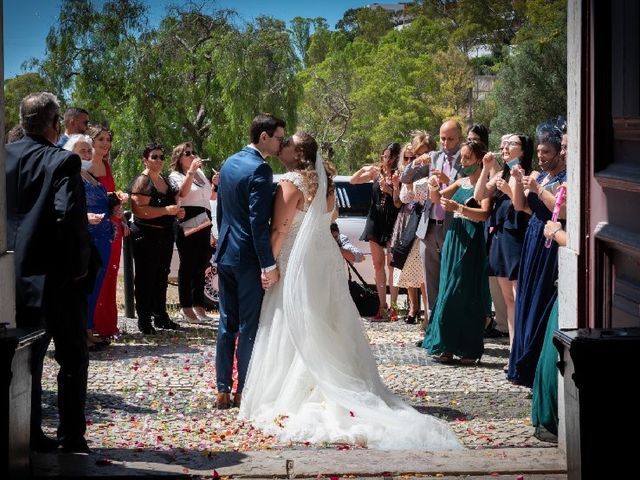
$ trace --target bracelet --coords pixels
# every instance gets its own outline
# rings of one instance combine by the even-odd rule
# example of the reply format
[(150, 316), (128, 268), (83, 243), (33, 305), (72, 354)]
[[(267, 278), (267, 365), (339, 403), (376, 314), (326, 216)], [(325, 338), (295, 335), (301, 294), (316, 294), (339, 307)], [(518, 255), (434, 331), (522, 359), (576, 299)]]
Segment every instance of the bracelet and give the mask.
[(186, 175), (189, 176), (193, 176), (194, 174), (194, 172), (190, 171), (188, 171)]
[(558, 227), (556, 230), (551, 233), (551, 235), (550, 235), (553, 240), (556, 240), (556, 235), (561, 229), (562, 231), (562, 227)]
[(435, 186), (429, 185), (428, 187), (430, 191), (437, 191), (439, 190), (439, 186)]

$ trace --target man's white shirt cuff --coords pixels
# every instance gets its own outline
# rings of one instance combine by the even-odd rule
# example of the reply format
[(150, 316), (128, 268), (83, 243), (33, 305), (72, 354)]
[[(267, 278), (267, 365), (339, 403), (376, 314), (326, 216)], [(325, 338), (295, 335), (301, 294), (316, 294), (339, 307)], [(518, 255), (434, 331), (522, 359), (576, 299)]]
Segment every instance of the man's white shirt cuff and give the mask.
[(261, 269), (263, 273), (267, 273), (276, 269), (277, 267), (277, 265), (275, 263), (274, 265), (264, 268)]

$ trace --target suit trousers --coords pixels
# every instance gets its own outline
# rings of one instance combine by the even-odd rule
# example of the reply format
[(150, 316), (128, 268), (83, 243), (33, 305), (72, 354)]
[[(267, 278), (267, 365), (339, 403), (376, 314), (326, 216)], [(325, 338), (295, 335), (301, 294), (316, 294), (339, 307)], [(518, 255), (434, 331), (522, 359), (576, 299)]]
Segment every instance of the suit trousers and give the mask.
[(234, 353), (237, 359), (238, 378), (237, 393), (242, 392), (255, 340), (264, 293), (261, 283), (261, 270), (258, 264), (243, 266), (218, 265), (220, 319), (218, 328), (216, 358), (217, 388), (219, 393), (231, 393)]
[(43, 364), (50, 341), (53, 339), (55, 348), (55, 358), (60, 367), (57, 378), (58, 390), (58, 404), (59, 422), (57, 436), (63, 442), (72, 442), (84, 436), (86, 429), (85, 411), (89, 355), (86, 339), (86, 327), (88, 307), (88, 295), (78, 286), (57, 290), (48, 305), (44, 314), (42, 308), (18, 307), (19, 324), (36, 325), (43, 316), (46, 334), (34, 343), (32, 365), (31, 434), (32, 438), (42, 434), (42, 382)]
[(173, 254), (174, 234), (173, 228), (163, 228), (139, 227), (133, 223), (131, 230), (133, 241), (133, 256), (135, 263), (134, 291), (136, 304), (136, 311), (139, 321), (148, 322), (154, 317), (162, 321), (168, 318), (166, 310), (166, 298), (171, 259)]
[(433, 312), (439, 291), (440, 268), (441, 262), (441, 255), (444, 237), (445, 226), (441, 224), (431, 223), (428, 228), (424, 239), (420, 239), (420, 254), (423, 261), (424, 269), (424, 278), (427, 294), (427, 300), (429, 305), (429, 309)]
[(179, 300), (182, 307), (204, 306), (204, 300), (205, 270), (210, 264), (211, 257), (213, 253), (210, 236), (211, 228), (207, 227), (186, 237), (179, 227), (176, 239), (176, 244), (180, 259), (180, 264), (178, 274), (178, 286)]

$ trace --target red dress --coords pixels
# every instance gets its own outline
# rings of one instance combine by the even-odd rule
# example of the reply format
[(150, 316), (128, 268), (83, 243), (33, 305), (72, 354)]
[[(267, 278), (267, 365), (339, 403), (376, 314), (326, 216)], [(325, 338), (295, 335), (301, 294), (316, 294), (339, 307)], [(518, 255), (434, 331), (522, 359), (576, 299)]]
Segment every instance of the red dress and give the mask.
[[(116, 288), (121, 255), (123, 228), (120, 219), (112, 215), (111, 219), (115, 226), (116, 234), (112, 244), (110, 256), (103, 284), (98, 298), (94, 315), (94, 332), (99, 335), (106, 337), (114, 335), (118, 333), (117, 321), (118, 315), (116, 300)], [(115, 182), (108, 161), (103, 161), (105, 166), (106, 174), (98, 179), (105, 187), (108, 192), (115, 192)]]

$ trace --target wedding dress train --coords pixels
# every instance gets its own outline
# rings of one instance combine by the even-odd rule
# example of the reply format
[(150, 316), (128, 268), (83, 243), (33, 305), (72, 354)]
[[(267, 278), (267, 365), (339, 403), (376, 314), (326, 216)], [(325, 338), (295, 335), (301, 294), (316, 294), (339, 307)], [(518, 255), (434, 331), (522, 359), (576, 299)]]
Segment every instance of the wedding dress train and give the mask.
[[(239, 417), (248, 419), (268, 433), (276, 435), (280, 441), (295, 441), (317, 443), (347, 443), (382, 449), (422, 449), (437, 450), (462, 448), (455, 435), (445, 423), (431, 416), (421, 414), (392, 393), (382, 382), (358, 312), (350, 296), (342, 257), (330, 232), (331, 213), (326, 213), (326, 180), (321, 173), (318, 191), (307, 211), (297, 211), (282, 249), (277, 259), (281, 280), (265, 293), (259, 325), (245, 386)], [(300, 173), (290, 172), (282, 180), (291, 182), (308, 197)], [(316, 169), (322, 172), (322, 162), (317, 160)]]

